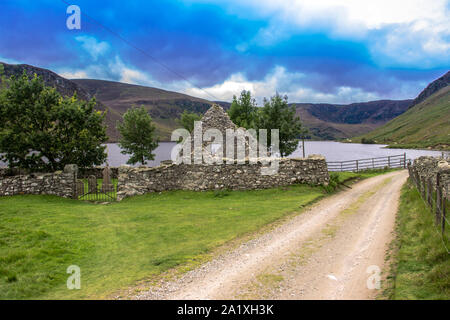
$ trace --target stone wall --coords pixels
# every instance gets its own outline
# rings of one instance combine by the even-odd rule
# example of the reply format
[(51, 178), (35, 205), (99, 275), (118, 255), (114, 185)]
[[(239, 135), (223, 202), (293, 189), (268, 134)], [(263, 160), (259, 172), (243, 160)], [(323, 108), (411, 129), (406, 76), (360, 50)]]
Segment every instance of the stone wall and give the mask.
[(444, 191), (447, 195), (447, 198), (450, 198), (450, 165), (448, 161), (442, 158), (433, 157), (429, 156), (423, 156), (414, 160), (414, 162), (411, 167), (414, 172), (417, 172), (420, 178), (431, 179), (433, 186), (436, 186), (437, 177), (438, 171), (440, 174), (440, 184), (444, 187)]
[(68, 198), (73, 197), (76, 178), (76, 173), (77, 169), (75, 165), (67, 165), (63, 171), (57, 171), (53, 173), (36, 173), (23, 175), (7, 176), (0, 179), (0, 196), (8, 196), (26, 194), (40, 194), (55, 195)]
[[(102, 173), (105, 166), (98, 166), (90, 168), (78, 168), (78, 179), (86, 179), (90, 176), (96, 176), (97, 179), (102, 179)], [(0, 179), (21, 175), (28, 175), (34, 173), (29, 170), (25, 169), (11, 168), (0, 168)], [(111, 178), (117, 179), (118, 175), (118, 167), (109, 167), (111, 170)]]
[[(103, 166), (95, 166), (97, 167), (89, 168), (79, 168), (78, 171), (78, 179), (86, 179), (90, 176), (94, 176), (98, 179), (102, 179), (103, 177), (103, 171), (105, 167)], [(117, 179), (118, 175), (118, 167), (109, 167), (110, 169), (111, 174), (111, 178), (116, 179)]]
[(252, 164), (248, 163), (242, 164), (199, 165), (189, 164), (164, 164), (160, 166), (151, 168), (145, 167), (134, 168), (129, 166), (123, 166), (119, 168), (118, 185), (118, 200), (135, 195), (141, 195), (146, 193), (173, 190), (189, 190), (198, 191), (223, 189), (242, 190), (261, 189), (303, 183), (318, 185), (327, 184), (329, 180), (328, 168), (323, 156), (311, 156), (307, 158), (291, 159), (280, 159), (278, 173), (273, 175), (261, 175), (262, 163)]

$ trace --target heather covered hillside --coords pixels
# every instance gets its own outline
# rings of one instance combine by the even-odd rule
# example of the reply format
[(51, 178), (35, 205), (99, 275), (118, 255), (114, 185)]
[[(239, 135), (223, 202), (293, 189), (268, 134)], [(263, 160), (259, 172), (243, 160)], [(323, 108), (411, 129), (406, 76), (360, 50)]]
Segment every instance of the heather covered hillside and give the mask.
[(364, 138), (379, 143), (387, 143), (390, 147), (425, 148), (429, 148), (445, 150), (450, 150), (450, 86), (447, 86), (437, 91), (421, 102), (411, 108), (403, 114), (392, 120), (385, 125), (359, 138)]

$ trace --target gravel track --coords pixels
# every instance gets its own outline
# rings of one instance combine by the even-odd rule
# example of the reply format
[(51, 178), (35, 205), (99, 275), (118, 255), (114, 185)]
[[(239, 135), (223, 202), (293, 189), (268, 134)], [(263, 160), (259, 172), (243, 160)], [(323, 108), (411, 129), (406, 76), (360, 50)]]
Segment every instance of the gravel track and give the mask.
[(166, 281), (132, 298), (139, 299), (239, 299), (245, 298), (264, 299), (370, 299), (375, 297), (377, 290), (367, 288), (367, 280), (371, 275), (367, 268), (372, 266), (372, 270), (383, 269), (386, 251), (392, 238), (401, 187), (407, 179), (407, 170), (389, 173), (364, 180), (353, 185), (352, 188), (321, 200), (276, 228), (245, 243), (234, 249), (219, 256), (173, 281)]

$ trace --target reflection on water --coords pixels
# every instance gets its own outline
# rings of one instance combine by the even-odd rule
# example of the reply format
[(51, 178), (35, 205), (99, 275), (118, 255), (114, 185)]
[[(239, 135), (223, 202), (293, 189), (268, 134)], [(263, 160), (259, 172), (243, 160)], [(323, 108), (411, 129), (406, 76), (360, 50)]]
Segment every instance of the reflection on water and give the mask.
[[(319, 154), (324, 155), (327, 161), (338, 161), (362, 159), (397, 155), (406, 153), (406, 159), (414, 159), (419, 157), (428, 155), (433, 156), (439, 156), (443, 153), (439, 151), (420, 150), (412, 149), (388, 149), (383, 147), (386, 145), (367, 144), (343, 143), (332, 141), (306, 141), (305, 146), (305, 153), (307, 157), (310, 154)], [(290, 157), (302, 157), (301, 143), (299, 147)]]
[[(338, 161), (360, 159), (403, 154), (405, 151), (407, 159), (414, 159), (421, 156), (428, 155), (437, 156), (442, 155), (440, 151), (417, 150), (407, 149), (389, 149), (383, 148), (383, 145), (358, 144), (350, 143), (343, 143), (331, 141), (306, 141), (305, 146), (305, 152), (306, 156), (313, 154), (319, 154), (324, 155), (327, 161)], [(170, 159), (172, 148), (177, 144), (173, 142), (161, 142), (155, 152), (155, 160), (147, 163), (148, 166), (157, 166), (161, 161)], [(120, 153), (120, 149), (117, 144), (108, 144), (108, 161), (110, 166), (119, 166), (126, 163), (129, 157)], [(301, 143), (299, 147), (290, 157), (302, 157)]]
[[(122, 165), (126, 164), (127, 160), (129, 159), (129, 155), (121, 154), (121, 150), (117, 143), (111, 143), (107, 144), (107, 148), (108, 156), (107, 160), (110, 166), (116, 167)], [(147, 166), (158, 166), (162, 160), (169, 160), (171, 157), (171, 153), (172, 147), (177, 144), (174, 142), (160, 142), (157, 148), (153, 152), (155, 155), (155, 160), (147, 162)], [(137, 164), (134, 166), (138, 166), (141, 164)]]

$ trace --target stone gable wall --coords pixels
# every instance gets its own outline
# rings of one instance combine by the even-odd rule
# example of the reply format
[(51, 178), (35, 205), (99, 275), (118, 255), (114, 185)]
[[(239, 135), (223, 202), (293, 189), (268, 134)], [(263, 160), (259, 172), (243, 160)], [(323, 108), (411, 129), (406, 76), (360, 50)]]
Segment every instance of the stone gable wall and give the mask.
[(128, 197), (147, 193), (174, 190), (190, 190), (197, 191), (226, 189), (237, 190), (243, 190), (262, 189), (301, 183), (317, 185), (325, 185), (330, 181), (326, 162), (322, 156), (311, 156), (303, 159), (280, 159), (278, 173), (273, 175), (261, 175), (262, 163), (252, 164), (248, 163), (244, 164), (198, 165), (190, 164), (172, 164), (149, 168), (145, 167), (134, 168), (129, 166), (123, 166), (119, 168), (118, 185), (118, 200)]

